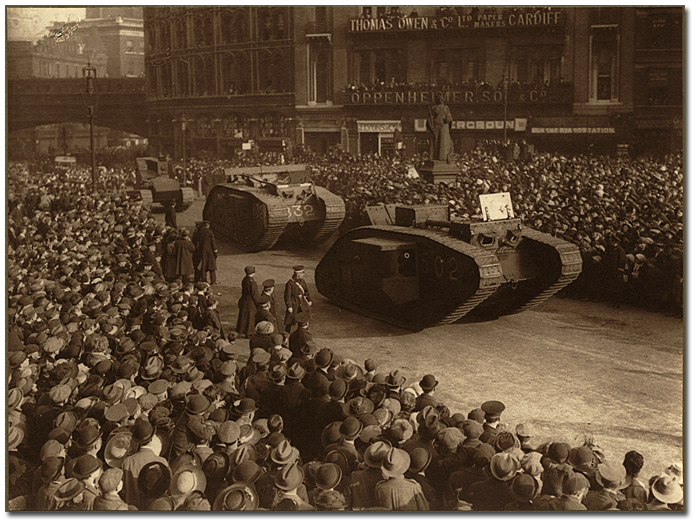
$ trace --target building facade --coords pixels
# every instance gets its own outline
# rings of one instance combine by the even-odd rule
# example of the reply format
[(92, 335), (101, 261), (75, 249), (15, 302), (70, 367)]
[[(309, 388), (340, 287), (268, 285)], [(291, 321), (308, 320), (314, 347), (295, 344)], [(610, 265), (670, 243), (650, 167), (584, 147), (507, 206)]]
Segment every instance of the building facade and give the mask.
[(452, 134), (457, 152), (467, 151), (482, 139), (525, 141), (539, 148), (614, 153), (621, 144), (647, 149), (648, 143), (668, 149), (682, 146), (683, 90), (683, 8), (583, 7), (288, 6), (268, 7), (144, 8), (150, 140), (161, 150), (181, 157), (182, 151), (228, 153), (250, 140), (263, 144), (305, 145), (321, 154), (336, 144), (352, 154), (392, 153), (398, 133), (407, 154), (428, 150), (427, 106), (442, 92), (453, 116)]

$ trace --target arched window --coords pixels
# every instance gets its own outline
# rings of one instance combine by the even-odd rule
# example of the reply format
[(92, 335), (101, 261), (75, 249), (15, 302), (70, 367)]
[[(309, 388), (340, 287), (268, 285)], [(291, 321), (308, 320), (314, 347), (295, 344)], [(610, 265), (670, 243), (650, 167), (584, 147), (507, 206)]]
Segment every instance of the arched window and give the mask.
[(276, 72), (274, 71), (272, 53), (267, 50), (260, 50), (258, 53), (258, 60), (257, 93), (274, 93), (275, 89), (275, 80)]
[(273, 53), (272, 60), (272, 68), (275, 73), (273, 78), (274, 84), (274, 93), (287, 93), (292, 91), (291, 86), (291, 82), (289, 68), (290, 60), (285, 56), (285, 52), (281, 50), (277, 50)]
[(189, 96), (189, 63), (181, 59), (177, 59), (176, 64), (176, 97), (184, 98)]
[(248, 53), (239, 53), (235, 54), (227, 53), (223, 55), (222, 64), (222, 93), (229, 95), (242, 95), (251, 93), (251, 80), (250, 59)]
[(273, 39), (273, 21), (272, 16), (271, 9), (267, 7), (261, 7), (257, 9), (258, 28), (258, 39), (264, 41)]

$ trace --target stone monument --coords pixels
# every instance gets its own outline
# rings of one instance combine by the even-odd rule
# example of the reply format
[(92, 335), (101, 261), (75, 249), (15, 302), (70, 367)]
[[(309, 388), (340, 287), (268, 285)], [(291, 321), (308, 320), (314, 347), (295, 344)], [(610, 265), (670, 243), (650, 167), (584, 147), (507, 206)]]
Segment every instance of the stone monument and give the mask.
[(454, 146), (450, 134), (450, 129), (452, 118), (449, 108), (444, 102), (442, 94), (438, 93), (434, 104), (430, 106), (427, 122), (427, 128), (431, 135), (430, 140), (430, 156), (428, 161), (417, 170), (429, 184), (443, 182), (447, 183), (456, 181), (457, 176), (460, 172), (459, 168), (454, 162)]

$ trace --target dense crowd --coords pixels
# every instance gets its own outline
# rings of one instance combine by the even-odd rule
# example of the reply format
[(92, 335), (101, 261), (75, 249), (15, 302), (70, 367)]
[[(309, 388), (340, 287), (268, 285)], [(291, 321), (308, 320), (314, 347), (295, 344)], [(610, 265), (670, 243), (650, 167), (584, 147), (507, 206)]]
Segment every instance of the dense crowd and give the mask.
[[(64, 176), (35, 173), (20, 164), (8, 166), (7, 308), (7, 492), (10, 510), (683, 510), (683, 464), (670, 462), (667, 471), (642, 479), (643, 454), (630, 450), (623, 460), (607, 458), (596, 444), (532, 443), (533, 432), (526, 421), (511, 429), (500, 422), (506, 407), (500, 401), (486, 401), (466, 415), (451, 412), (435, 391), (440, 381), (430, 371), (413, 383), (380, 357), (370, 357), (361, 365), (313, 341), (308, 314), (313, 303), (300, 279), (270, 317), (275, 283), (262, 281), (263, 295), (255, 282), (255, 267), (246, 267), (240, 309), (255, 309), (252, 334), (245, 330), (239, 316), (238, 332), (226, 332), (218, 314), (218, 297), (203, 275), (192, 281), (194, 268), (169, 268), (170, 244), (193, 245), (186, 231), (158, 223), (142, 203), (114, 190), (103, 173), (92, 195), (88, 169), (70, 169)], [(581, 208), (582, 220), (603, 204), (612, 204), (616, 198), (612, 165), (592, 165), (579, 190), (567, 162), (543, 157), (531, 174), (528, 168), (498, 169), (485, 153), (471, 164), (461, 160), (467, 177), (458, 186), (430, 187), (405, 177), (401, 163), (364, 158), (346, 167), (340, 158), (315, 165), (316, 175), (356, 207), (396, 198), (416, 202), (448, 202), (456, 214), (475, 215), (470, 194), (502, 187), (504, 191), (531, 180), (538, 193), (557, 184), (557, 193), (543, 192), (545, 198), (513, 200), (529, 222), (539, 219), (554, 231), (562, 228), (573, 205), (568, 196), (588, 196), (595, 205)], [(610, 236), (608, 219), (592, 216), (591, 231)], [(240, 356), (235, 340), (249, 337), (248, 352)], [(654, 178), (628, 176), (630, 193), (640, 179), (650, 184)], [(614, 195), (608, 203), (597, 191), (599, 185)], [(130, 177), (127, 171), (112, 174), (117, 183)], [(650, 221), (651, 211), (630, 223)], [(666, 166), (681, 181), (678, 165)], [(621, 222), (617, 204), (608, 212)], [(534, 208), (547, 203), (546, 213)]]

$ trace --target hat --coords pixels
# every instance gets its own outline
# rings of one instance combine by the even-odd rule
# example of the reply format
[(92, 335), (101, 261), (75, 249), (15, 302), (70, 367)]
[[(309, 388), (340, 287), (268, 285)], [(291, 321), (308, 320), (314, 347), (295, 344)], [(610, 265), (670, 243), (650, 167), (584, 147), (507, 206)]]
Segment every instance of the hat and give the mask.
[(296, 463), (291, 463), (282, 466), (277, 472), (275, 478), (275, 484), (279, 489), (289, 491), (296, 489), (302, 484), (304, 477), (302, 469), (300, 469)]
[(63, 444), (58, 441), (54, 439), (49, 439), (44, 444), (41, 449), (39, 458), (42, 462), (46, 459), (53, 457), (59, 457), (63, 452), (64, 448)]
[(206, 487), (206, 477), (202, 469), (190, 463), (186, 463), (175, 470), (172, 476), (170, 487), (170, 493), (173, 497), (180, 496), (184, 494), (188, 494), (195, 491), (203, 492)]
[(228, 454), (224, 452), (214, 452), (207, 456), (203, 463), (202, 468), (206, 476), (209, 481), (216, 480), (223, 480), (228, 474), (230, 467), (230, 459)]
[(204, 395), (200, 394), (194, 394), (187, 398), (186, 408), (187, 412), (191, 414), (196, 415), (204, 414), (209, 408), (211, 403)]
[(683, 491), (676, 477), (666, 474), (661, 474), (654, 482), (651, 488), (651, 492), (656, 499), (663, 503), (672, 504), (680, 502), (683, 498)]
[(255, 273), (255, 267), (253, 266), (246, 266), (244, 270), (246, 274), (247, 275), (251, 275)]
[(251, 459), (249, 459), (242, 462), (236, 466), (233, 472), (233, 480), (238, 483), (242, 482), (255, 483), (262, 473), (262, 469), (256, 462)]
[(252, 361), (257, 364), (267, 364), (269, 361), (271, 356), (268, 352), (261, 348), (256, 348), (251, 351), (252, 357)]
[(563, 490), (564, 494), (571, 495), (575, 494), (585, 489), (590, 488), (590, 482), (586, 476), (580, 473), (572, 472), (574, 473), (569, 472), (565, 477), (563, 483)]
[[(382, 407), (375, 410), (372, 415), (376, 418), (378, 425), (382, 427), (388, 426), (392, 421), (394, 417), (393, 413), (387, 408)], [(366, 414), (360, 414), (363, 415), (368, 415)]]
[(295, 321), (299, 324), (304, 324), (309, 323), (310, 319), (310, 317), (309, 313), (305, 312), (301, 312), (296, 314), (295, 317)]
[(663, 471), (664, 473), (676, 478), (680, 482), (678, 483), (683, 486), (684, 472), (683, 464), (679, 462), (675, 462)]
[(520, 468), (520, 464), (516, 457), (510, 453), (503, 452), (497, 453), (491, 458), (490, 467), (491, 473), (497, 480), (506, 481), (512, 479)]
[[(58, 427), (63, 428), (71, 432), (75, 429), (78, 421), (78, 419), (75, 413), (71, 411), (62, 412), (55, 418), (53, 423), (54, 427)], [(74, 408), (78, 407), (77, 402)]]
[(438, 384), (438, 382), (432, 374), (428, 374), (423, 377), (419, 384), (420, 387), (425, 391), (429, 391), (434, 389)]
[(65, 384), (59, 384), (52, 387), (49, 392), (49, 396), (51, 400), (54, 404), (62, 404), (66, 402), (69, 398), (72, 391), (69, 385)]
[(119, 468), (109, 468), (102, 473), (98, 481), (98, 484), (103, 493), (112, 492), (116, 491), (120, 482), (122, 481), (123, 477), (123, 471)]
[(438, 436), (440, 441), (448, 450), (453, 451), (457, 449), (465, 439), (463, 432), (459, 429), (455, 427), (449, 427), (440, 431)]
[(327, 348), (322, 348), (314, 358), (315, 363), (319, 368), (323, 368), (328, 367), (331, 363), (333, 359), (334, 354), (331, 350)]
[(155, 433), (155, 429), (147, 419), (141, 418), (136, 421), (133, 430), (132, 437), (135, 442), (139, 444), (147, 444), (153, 437)]
[(54, 495), (54, 500), (59, 503), (69, 501), (81, 494), (85, 488), (85, 484), (81, 481), (75, 478), (70, 478), (60, 484)]
[(526, 473), (534, 476), (538, 476), (543, 473), (544, 469), (541, 462), (542, 454), (538, 452), (533, 451), (524, 454), (520, 461), (521, 465), (521, 469)]
[(411, 458), (408, 452), (398, 448), (390, 448), (384, 459), (381, 469), (385, 478), (397, 477), (403, 475), (408, 469), (411, 463)]
[(163, 379), (159, 379), (149, 384), (148, 389), (149, 393), (157, 396), (162, 394), (166, 392), (170, 384), (167, 380)]
[(594, 454), (591, 448), (585, 445), (584, 446), (576, 447), (571, 449), (568, 456), (567, 461), (575, 470), (592, 476), (595, 469), (594, 462)]
[(377, 367), (375, 361), (372, 359), (366, 359), (364, 365), (365, 369), (369, 372), (375, 371)]
[(16, 426), (10, 426), (8, 433), (8, 437), (7, 441), (9, 450), (15, 449), (21, 444), (24, 439), (24, 431), (20, 428)]
[(86, 450), (96, 443), (101, 437), (101, 432), (96, 426), (88, 425), (89, 426), (84, 426), (74, 432), (74, 443), (83, 450)]
[(232, 421), (225, 421), (218, 427), (217, 435), (220, 441), (225, 444), (233, 444), (239, 439), (240, 435), (240, 427), (236, 422)]
[(346, 381), (342, 379), (336, 379), (329, 385), (328, 393), (331, 399), (335, 400), (339, 400), (343, 398), (347, 393), (348, 389), (348, 385)]
[(141, 378), (144, 380), (153, 380), (157, 379), (160, 375), (164, 366), (163, 359), (158, 355), (153, 355), (147, 359), (146, 363), (141, 374)]
[(227, 487), (220, 491), (216, 497), (212, 506), (212, 510), (217, 511), (248, 511), (257, 510), (259, 503), (259, 499), (255, 488), (252, 484), (245, 482), (237, 482), (232, 485)]
[(96, 471), (102, 468), (103, 464), (99, 459), (92, 455), (88, 454), (85, 454), (75, 459), (72, 468), (72, 472), (75, 477), (80, 480), (85, 479)]
[(291, 444), (288, 440), (284, 440), (275, 447), (270, 456), (274, 462), (280, 465), (284, 465), (294, 463), (299, 457), (299, 450), (291, 445)]
[(165, 495), (167, 496), (162, 496), (151, 503), (148, 510), (151, 511), (171, 511), (175, 510), (175, 505), (174, 501), (172, 497)]
[(624, 467), (621, 463), (610, 461), (605, 461), (598, 465), (596, 473), (596, 481), (604, 488), (613, 489), (617, 489), (622, 485), (625, 480), (626, 475), (626, 471)]
[(377, 441), (368, 446), (364, 453), (364, 461), (367, 466), (374, 468), (379, 468), (382, 466), (383, 462), (391, 447), (386, 443), (382, 441)]
[(371, 414), (374, 410), (374, 404), (367, 398), (359, 396), (349, 400), (344, 404), (342, 410), (345, 417), (354, 416), (358, 417), (363, 414)]
[(335, 372), (335, 378), (341, 378), (349, 382), (355, 379), (362, 377), (359, 367), (353, 363), (349, 362), (338, 368)]
[(44, 459), (39, 469), (42, 482), (47, 484), (55, 480), (60, 473), (64, 465), (65, 459), (62, 457), (52, 456)]
[(555, 442), (550, 444), (547, 452), (547, 457), (554, 461), (555, 463), (562, 464), (566, 462), (569, 456), (570, 450), (570, 446), (566, 443)]
[(171, 483), (172, 476), (170, 468), (165, 464), (159, 461), (152, 461), (142, 467), (138, 475), (138, 488), (140, 493), (147, 498), (157, 498), (163, 495), (167, 490)]
[(531, 426), (526, 423), (522, 423), (517, 425), (515, 430), (516, 434), (520, 438), (530, 438), (534, 435)]
[(493, 440), (494, 449), (498, 452), (510, 451), (514, 449), (519, 449), (521, 445), (519, 440), (516, 435), (511, 432), (507, 431), (502, 431), (497, 434)]
[(359, 436), (361, 431), (363, 427), (359, 420), (355, 417), (351, 416), (344, 420), (339, 428), (339, 433), (342, 438), (348, 441), (353, 441)]
[(467, 420), (463, 422), (461, 427), (465, 436), (466, 440), (478, 440), (484, 432), (483, 425), (477, 421), (471, 419), (467, 419)]
[(411, 463), (409, 469), (410, 472), (414, 473), (418, 473), (426, 469), (430, 465), (432, 458), (431, 452), (421, 447), (417, 447), (412, 449), (410, 453)]
[(287, 377), (295, 380), (299, 380), (303, 378), (307, 371), (303, 367), (299, 362), (294, 362), (287, 371)]
[(317, 487), (324, 490), (330, 490), (336, 487), (341, 481), (343, 474), (341, 468), (334, 463), (323, 463), (316, 471), (314, 477)]
[(385, 377), (384, 383), (391, 388), (398, 388), (402, 386), (406, 381), (406, 377), (400, 374), (399, 370), (395, 370)]
[(118, 422), (125, 418), (129, 416), (129, 413), (126, 405), (122, 403), (118, 403), (110, 407), (105, 410), (104, 415), (107, 421), (114, 422)]
[(505, 405), (499, 401), (487, 401), (482, 404), (481, 407), (486, 417), (498, 418), (502, 413), (505, 409)]
[(282, 364), (277, 364), (268, 371), (267, 375), (269, 379), (276, 383), (283, 381), (286, 377), (286, 367)]
[(264, 288), (269, 288), (274, 287), (275, 283), (276, 282), (272, 279), (267, 279), (262, 282), (263, 289)]
[(132, 439), (131, 433), (127, 432), (120, 432), (110, 438), (105, 448), (104, 455), (105, 461), (110, 467), (117, 468), (121, 468), (124, 459), (135, 451), (134, 445)]
[(268, 321), (264, 320), (257, 323), (255, 327), (255, 331), (263, 335), (271, 335), (274, 331), (274, 325)]
[(528, 474), (520, 474), (513, 478), (510, 488), (517, 501), (524, 502), (530, 502), (537, 494), (538, 486), (537, 480), (532, 476)]
[(293, 270), (296, 271), (302, 271), (304, 270), (304, 266), (302, 265), (295, 265), (294, 267), (293, 265)]
[(232, 406), (232, 412), (238, 416), (242, 416), (253, 412), (258, 410), (255, 400), (251, 398), (245, 398), (234, 402)]
[(409, 421), (404, 419), (396, 419), (393, 423), (390, 429), (391, 434), (396, 440), (400, 442), (405, 441), (411, 438), (413, 434), (413, 427)]

